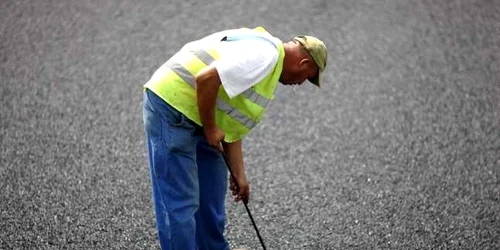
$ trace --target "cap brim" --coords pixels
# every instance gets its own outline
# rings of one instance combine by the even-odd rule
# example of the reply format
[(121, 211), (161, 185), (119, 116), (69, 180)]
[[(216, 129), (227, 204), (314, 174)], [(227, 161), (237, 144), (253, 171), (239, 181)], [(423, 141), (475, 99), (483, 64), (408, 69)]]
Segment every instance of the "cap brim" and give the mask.
[(321, 73), (320, 73), (315, 77), (307, 80), (309, 80), (309, 82), (310, 82), (320, 88), (321, 88)]

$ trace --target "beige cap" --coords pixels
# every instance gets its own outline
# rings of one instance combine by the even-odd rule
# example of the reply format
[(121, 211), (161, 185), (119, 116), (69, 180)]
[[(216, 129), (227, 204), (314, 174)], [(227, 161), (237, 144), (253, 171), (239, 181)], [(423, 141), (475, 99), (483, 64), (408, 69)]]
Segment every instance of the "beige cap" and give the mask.
[(321, 77), (323, 72), (326, 67), (327, 63), (327, 49), (325, 45), (322, 41), (315, 37), (311, 36), (304, 36), (297, 36), (292, 40), (294, 40), (300, 43), (313, 59), (318, 67), (319, 71), (317, 76), (307, 80), (321, 88)]

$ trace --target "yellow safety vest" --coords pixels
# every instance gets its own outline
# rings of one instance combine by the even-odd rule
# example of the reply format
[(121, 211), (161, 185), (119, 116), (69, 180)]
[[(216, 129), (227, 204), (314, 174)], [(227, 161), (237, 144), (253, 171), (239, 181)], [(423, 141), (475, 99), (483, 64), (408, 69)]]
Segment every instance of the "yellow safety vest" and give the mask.
[[(248, 90), (233, 98), (229, 98), (223, 87), (219, 88), (216, 104), (216, 125), (225, 132), (224, 142), (233, 142), (242, 139), (258, 123), (262, 120), (265, 109), (272, 99), (283, 68), (284, 50), (282, 42), (277, 39), (274, 43), (256, 34), (260, 33), (270, 35), (261, 26), (252, 30), (243, 28), (236, 37), (226, 37), (228, 41), (242, 39), (264, 39), (274, 44), (279, 52), (278, 62), (267, 76)], [(158, 69), (144, 87), (149, 89), (173, 107), (200, 126), (202, 125), (198, 109), (195, 88), (195, 75), (220, 57), (217, 48), (223, 42), (204, 44), (200, 40), (188, 44)]]

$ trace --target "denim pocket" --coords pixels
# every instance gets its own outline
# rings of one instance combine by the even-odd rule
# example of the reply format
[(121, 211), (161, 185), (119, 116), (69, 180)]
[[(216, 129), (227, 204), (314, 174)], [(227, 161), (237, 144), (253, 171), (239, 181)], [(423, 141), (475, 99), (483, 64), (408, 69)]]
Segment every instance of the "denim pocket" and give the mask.
[(175, 116), (171, 119), (168, 119), (166, 126), (162, 131), (163, 136), (167, 148), (171, 151), (176, 151), (188, 153), (194, 151), (196, 148), (194, 133), (196, 129), (195, 126), (189, 119), (179, 112), (176, 112)]
[(171, 126), (178, 127), (190, 128), (194, 128), (193, 124), (192, 123), (186, 116), (179, 112), (175, 115), (174, 119), (171, 119), (169, 122)]

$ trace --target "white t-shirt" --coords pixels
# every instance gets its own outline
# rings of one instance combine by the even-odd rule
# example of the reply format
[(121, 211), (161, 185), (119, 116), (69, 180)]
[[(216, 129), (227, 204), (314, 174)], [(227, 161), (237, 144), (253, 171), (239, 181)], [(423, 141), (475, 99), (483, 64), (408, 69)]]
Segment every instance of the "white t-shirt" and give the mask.
[(269, 74), (276, 64), (279, 56), (279, 53), (275, 46), (268, 42), (263, 40), (251, 39), (246, 40), (227, 41), (219, 49), (220, 59), (213, 64), (217, 70), (223, 86), (229, 97), (232, 98), (240, 94), (262, 80), (266, 76)]
[[(219, 60), (215, 61), (213, 64), (217, 71), (223, 86), (229, 97), (232, 98), (240, 94), (262, 80), (266, 76), (267, 76), (277, 63), (279, 56), (277, 45), (282, 42), (278, 39), (268, 34), (251, 30), (234, 29), (218, 32), (205, 37), (197, 41), (188, 44), (183, 48), (188, 49), (192, 46), (196, 46), (197, 43), (215, 43), (220, 56)], [(223, 37), (227, 37), (228, 41), (220, 42)]]

